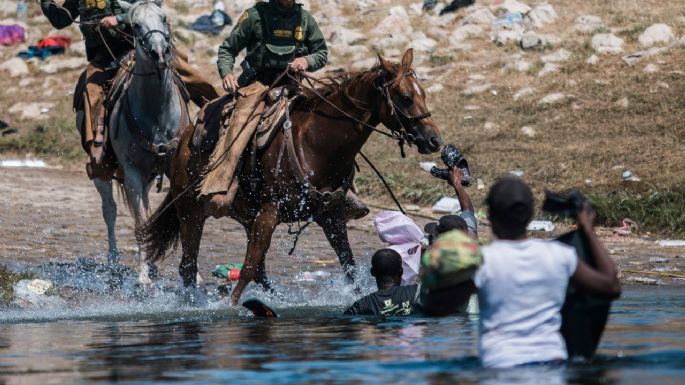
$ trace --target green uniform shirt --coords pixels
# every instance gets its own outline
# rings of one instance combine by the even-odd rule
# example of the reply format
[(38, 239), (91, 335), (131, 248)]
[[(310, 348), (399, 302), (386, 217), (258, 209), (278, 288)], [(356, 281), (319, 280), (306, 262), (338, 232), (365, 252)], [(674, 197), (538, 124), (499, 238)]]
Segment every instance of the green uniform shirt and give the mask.
[(303, 9), (301, 4), (296, 4), (293, 10), (286, 11), (271, 2), (260, 2), (243, 13), (233, 30), (219, 48), (217, 65), (221, 78), (232, 73), (236, 58), (243, 49), (247, 50), (246, 59), (257, 72), (268, 69), (283, 70), (296, 55), (297, 51), (302, 51), (308, 64), (308, 71), (312, 72), (323, 68), (327, 61), (328, 51), (324, 37), (316, 22), (309, 12)]
[[(118, 16), (118, 20), (126, 20), (126, 13), (119, 5), (116, 0), (65, 0), (61, 7), (57, 6), (54, 0), (41, 0), (41, 10), (52, 26), (58, 29), (64, 28), (72, 24), (77, 17), (83, 23), (79, 27), (84, 36), (88, 61), (93, 60), (99, 53), (111, 60), (105, 44), (111, 49), (115, 56), (119, 56), (133, 48), (132, 45), (119, 36), (115, 30), (101, 29), (102, 36), (96, 29), (96, 25), (88, 23), (95, 23), (108, 16)], [(128, 26), (123, 24), (115, 28), (125, 29), (130, 34)]]

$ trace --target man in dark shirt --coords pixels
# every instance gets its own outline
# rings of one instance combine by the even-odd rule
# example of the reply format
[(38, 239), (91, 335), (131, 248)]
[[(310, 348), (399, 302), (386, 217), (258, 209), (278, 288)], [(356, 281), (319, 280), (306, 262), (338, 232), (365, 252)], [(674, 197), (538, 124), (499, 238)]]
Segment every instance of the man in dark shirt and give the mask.
[(400, 254), (391, 249), (382, 249), (375, 252), (372, 258), (371, 275), (376, 278), (378, 290), (360, 299), (344, 312), (345, 315), (381, 315), (385, 316), (396, 315), (409, 315), (416, 312), (418, 297), (418, 285), (400, 286), (402, 274), (403, 274), (402, 262)]

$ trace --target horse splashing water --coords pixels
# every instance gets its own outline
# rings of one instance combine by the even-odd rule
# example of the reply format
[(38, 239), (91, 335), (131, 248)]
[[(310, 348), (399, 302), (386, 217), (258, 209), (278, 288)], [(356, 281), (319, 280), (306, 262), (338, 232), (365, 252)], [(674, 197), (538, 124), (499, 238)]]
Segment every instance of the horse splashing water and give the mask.
[[(171, 67), (174, 57), (174, 51), (168, 24), (159, 1), (139, 1), (132, 5), (123, 1), (118, 1), (122, 8), (127, 9), (130, 22), (133, 27), (135, 44), (135, 65), (124, 64), (124, 68), (120, 70), (114, 85), (120, 80), (123, 84), (118, 94), (110, 102), (112, 107), (109, 116), (110, 142), (123, 174), (123, 190), (128, 206), (137, 226), (141, 224), (149, 214), (149, 190), (154, 180), (163, 176), (167, 162), (166, 154), (180, 128), (189, 124), (186, 92)], [(112, 180), (93, 179), (102, 200), (102, 212), (108, 229), (109, 253), (108, 262), (115, 266), (119, 261), (114, 230), (118, 208), (113, 197)], [(156, 275), (156, 266), (145, 257), (145, 250), (141, 248), (139, 282), (145, 285), (151, 283), (151, 276)]]
[[(198, 198), (194, 187), (208, 162), (209, 154), (192, 146), (193, 127), (189, 127), (180, 134), (179, 145), (171, 164), (171, 189), (163, 203), (144, 226), (138, 229), (138, 236), (148, 257), (154, 259), (163, 258), (180, 237), (183, 254), (179, 270), (185, 286), (196, 285), (197, 259), (204, 224), (209, 215), (233, 217), (245, 228), (248, 240), (245, 261), (238, 283), (231, 295), (232, 302), (236, 304), (247, 284), (253, 280), (266, 289), (270, 287), (265, 271), (265, 256), (270, 246), (272, 236), (277, 224), (311, 220), (320, 225), (350, 281), (354, 279), (355, 260), (350, 247), (344, 215), (344, 196), (354, 177), (355, 158), (373, 131), (381, 123), (424, 154), (439, 151), (442, 142), (439, 131), (426, 106), (426, 95), (412, 68), (413, 53), (411, 49), (404, 54), (400, 64), (390, 63), (379, 55), (380, 64), (367, 71), (341, 75), (325, 86), (312, 90), (303, 89), (304, 96), (297, 99), (290, 117), (292, 128), (286, 123), (266, 148), (256, 155), (256, 165), (252, 168), (249, 162), (244, 162), (233, 204), (226, 213), (213, 212), (206, 198)], [(205, 116), (205, 120), (221, 119), (221, 108), (215, 116)]]

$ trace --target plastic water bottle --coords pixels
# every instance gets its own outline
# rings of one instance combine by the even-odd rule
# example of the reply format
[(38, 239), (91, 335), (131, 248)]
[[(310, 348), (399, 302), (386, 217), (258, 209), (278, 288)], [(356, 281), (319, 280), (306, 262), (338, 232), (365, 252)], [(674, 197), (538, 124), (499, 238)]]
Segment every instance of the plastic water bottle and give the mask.
[(18, 20), (22, 22), (26, 22), (27, 18), (28, 10), (28, 5), (26, 1), (24, 0), (20, 0), (17, 4), (16, 11), (16, 15)]

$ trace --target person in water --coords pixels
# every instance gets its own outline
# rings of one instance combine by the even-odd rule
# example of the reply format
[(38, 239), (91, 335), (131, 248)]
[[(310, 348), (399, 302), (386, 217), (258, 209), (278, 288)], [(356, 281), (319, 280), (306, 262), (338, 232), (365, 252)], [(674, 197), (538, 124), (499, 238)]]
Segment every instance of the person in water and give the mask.
[(617, 298), (621, 292), (616, 266), (594, 231), (594, 213), (587, 203), (577, 217), (578, 225), (587, 237), (597, 265), (595, 269), (578, 259), (575, 249), (556, 241), (527, 238), (527, 226), (533, 216), (534, 211), (532, 190), (518, 178), (504, 178), (493, 185), (487, 198), (488, 216), (496, 239), (490, 244), (482, 248), (484, 262), (475, 274), (474, 283), (478, 290), (479, 307), (480, 355), (483, 366), (500, 368), (536, 364), (562, 364), (568, 359), (565, 343), (560, 332), (562, 307), (570, 280), (577, 289), (611, 298)]
[(418, 284), (401, 286), (403, 272), (401, 255), (396, 251), (391, 249), (382, 249), (375, 252), (371, 260), (371, 275), (375, 277), (378, 290), (358, 300), (343, 313), (347, 315), (381, 315), (385, 316), (396, 315), (409, 315), (416, 312)]
[(430, 240), (436, 239), (439, 235), (451, 230), (460, 230), (468, 234), (475, 239), (478, 239), (477, 228), (477, 220), (475, 216), (473, 204), (467, 192), (461, 183), (464, 175), (462, 170), (456, 167), (450, 169), (448, 176), (448, 181), (454, 190), (462, 210), (459, 215), (447, 215), (440, 218), (438, 222), (430, 222), (424, 226), (424, 231), (428, 236)]

